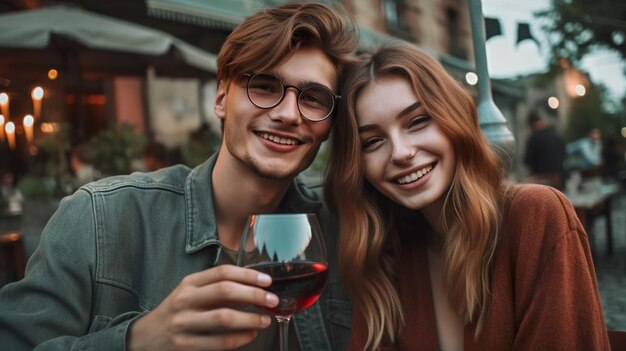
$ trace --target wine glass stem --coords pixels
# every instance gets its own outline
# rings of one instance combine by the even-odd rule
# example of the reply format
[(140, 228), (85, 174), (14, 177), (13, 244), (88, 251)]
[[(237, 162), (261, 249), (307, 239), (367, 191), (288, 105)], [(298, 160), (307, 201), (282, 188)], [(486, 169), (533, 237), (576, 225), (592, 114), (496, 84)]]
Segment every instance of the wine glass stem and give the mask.
[(280, 346), (280, 351), (286, 351), (288, 348), (288, 344), (289, 324), (291, 317), (292, 316), (276, 316), (277, 321), (279, 326)]

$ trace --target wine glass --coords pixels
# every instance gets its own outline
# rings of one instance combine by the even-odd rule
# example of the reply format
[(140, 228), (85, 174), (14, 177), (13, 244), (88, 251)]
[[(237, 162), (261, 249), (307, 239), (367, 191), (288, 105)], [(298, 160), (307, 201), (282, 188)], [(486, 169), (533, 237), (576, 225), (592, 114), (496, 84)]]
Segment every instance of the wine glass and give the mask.
[(275, 316), (279, 326), (280, 344), (280, 350), (284, 351), (288, 346), (288, 327), (292, 315), (309, 307), (317, 301), (326, 283), (328, 262), (325, 245), (319, 224), (315, 214), (296, 213), (292, 214), (254, 214), (249, 217), (246, 228), (243, 234), (237, 256), (237, 265), (251, 268), (270, 275), (273, 279), (272, 285), (266, 289), (279, 297), (279, 305), (273, 308), (261, 308)]

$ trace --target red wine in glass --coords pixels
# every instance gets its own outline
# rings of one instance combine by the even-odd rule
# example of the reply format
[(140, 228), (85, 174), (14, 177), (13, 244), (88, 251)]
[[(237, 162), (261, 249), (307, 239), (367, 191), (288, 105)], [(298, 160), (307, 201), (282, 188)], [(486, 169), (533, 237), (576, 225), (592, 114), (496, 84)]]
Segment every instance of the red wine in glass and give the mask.
[(265, 263), (247, 266), (272, 276), (273, 281), (272, 285), (267, 290), (274, 293), (279, 297), (280, 301), (279, 305), (274, 308), (262, 308), (265, 310), (277, 316), (290, 316), (307, 308), (317, 301), (325, 285), (327, 276), (327, 265), (322, 263), (306, 262), (297, 262), (293, 263)]

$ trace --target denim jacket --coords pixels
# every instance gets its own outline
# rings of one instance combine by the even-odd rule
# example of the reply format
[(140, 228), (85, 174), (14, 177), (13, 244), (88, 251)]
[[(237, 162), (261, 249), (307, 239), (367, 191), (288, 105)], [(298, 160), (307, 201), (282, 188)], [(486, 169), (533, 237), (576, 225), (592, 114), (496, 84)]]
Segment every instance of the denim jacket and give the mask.
[[(219, 258), (220, 248), (212, 196), (211, 174), (217, 154), (193, 170), (183, 166), (175, 166), (155, 172), (112, 177), (88, 184), (64, 199), (44, 230), (38, 247), (29, 261), (25, 279), (0, 288), (0, 349), (13, 350), (95, 350), (125, 350), (129, 324), (143, 314), (158, 306), (186, 275), (212, 267)], [(280, 206), (279, 212), (316, 212), (324, 230), (329, 257), (329, 275), (327, 285), (319, 301), (307, 310), (294, 316), (293, 321), (302, 351), (345, 350), (350, 337), (351, 307), (339, 282), (336, 261), (336, 229), (320, 195), (320, 187), (308, 187), (296, 178)]]

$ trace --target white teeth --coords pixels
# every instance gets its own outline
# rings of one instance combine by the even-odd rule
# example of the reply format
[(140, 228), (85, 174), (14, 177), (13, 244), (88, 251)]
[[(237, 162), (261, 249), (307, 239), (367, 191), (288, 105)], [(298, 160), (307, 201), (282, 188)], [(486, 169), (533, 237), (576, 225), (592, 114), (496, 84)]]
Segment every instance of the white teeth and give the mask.
[(433, 169), (432, 165), (429, 165), (417, 171), (405, 176), (401, 177), (396, 180), (399, 184), (404, 184), (409, 183), (415, 181), (419, 179), (428, 173)]
[(268, 134), (269, 133), (261, 133), (263, 134), (258, 134), (263, 138), (272, 141), (279, 144), (288, 145), (294, 145), (298, 143), (297, 140), (289, 138), (280, 137)]

